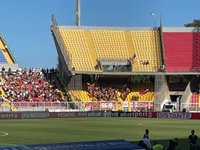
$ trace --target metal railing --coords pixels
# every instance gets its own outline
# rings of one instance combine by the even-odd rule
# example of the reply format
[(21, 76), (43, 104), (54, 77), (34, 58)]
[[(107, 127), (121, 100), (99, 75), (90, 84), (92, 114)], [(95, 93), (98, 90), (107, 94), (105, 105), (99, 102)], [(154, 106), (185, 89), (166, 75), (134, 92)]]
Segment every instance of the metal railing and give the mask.
[[(6, 112), (15, 111), (20, 112), (27, 111), (25, 112), (32, 111), (40, 111), (59, 112), (73, 112), (94, 111), (110, 111), (137, 112), (153, 112), (155, 107), (161, 106), (161, 104), (147, 101), (129, 101), (131, 102), (124, 101), (120, 102), (114, 101), (93, 101), (89, 102), (13, 102), (11, 106), (5, 105), (0, 106), (0, 112)], [(187, 112), (191, 111), (194, 112), (198, 112), (200, 111), (200, 107), (199, 103), (188, 103), (186, 108), (185, 109), (186, 104), (182, 102), (180, 109), (180, 111), (178, 107), (174, 110), (171, 110), (177, 112), (182, 112), (184, 108)], [(154, 110), (157, 111), (162, 111), (162, 109), (158, 110)]]
[(1, 112), (18, 111), (48, 111), (52, 112), (69, 111), (103, 111), (101, 110), (110, 111), (149, 111), (149, 110), (153, 111), (154, 106), (153, 102), (146, 102), (134, 101), (130, 102), (122, 101), (124, 102), (110, 101), (93, 101), (91, 102), (13, 102), (12, 105), (4, 105), (0, 106), (0, 110)]
[(13, 108), (17, 110), (18, 111), (46, 111), (47, 109), (51, 111), (61, 110), (65, 110), (67, 105), (65, 104), (67, 103), (57, 102), (14, 102), (13, 104)]
[(192, 68), (192, 66), (190, 67), (166, 67), (166, 72), (200, 72), (200, 67), (196, 67)]
[[(185, 104), (187, 103), (182, 103), (180, 108), (182, 109), (179, 111), (183, 111), (184, 108), (186, 110), (184, 111), (191, 112), (200, 112), (200, 107), (199, 103), (193, 103)], [(186, 106), (188, 107), (185, 107)]]
[(68, 65), (70, 72), (72, 69), (72, 65), (71, 61), (70, 54), (67, 52), (62, 39), (58, 29), (58, 26), (55, 18), (52, 14), (51, 21), (51, 29), (55, 36), (55, 38), (56, 38), (60, 48), (62, 54), (64, 58), (66, 63)]

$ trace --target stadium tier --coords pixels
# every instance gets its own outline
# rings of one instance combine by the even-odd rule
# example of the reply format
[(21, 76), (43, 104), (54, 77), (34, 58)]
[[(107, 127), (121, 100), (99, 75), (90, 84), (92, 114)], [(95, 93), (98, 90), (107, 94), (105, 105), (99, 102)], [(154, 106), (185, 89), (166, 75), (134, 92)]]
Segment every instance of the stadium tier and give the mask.
[(158, 72), (162, 66), (161, 49), (161, 45), (160, 32), (158, 29), (148, 28), (135, 29), (123, 28), (117, 28), (79, 27), (63, 27), (58, 26), (58, 30), (54, 30), (57, 37), (60, 40), (56, 42), (60, 44), (59, 46), (63, 48), (63, 55), (67, 56), (67, 62), (72, 66), (68, 66), (69, 70), (76, 72), (91, 72), (95, 73), (110, 72), (149, 72)]
[[(146, 71), (153, 72), (158, 72), (162, 64), (161, 57), (161, 47), (160, 45), (161, 43), (159, 30), (133, 30), (129, 32), (131, 32), (131, 35), (133, 47), (134, 52), (137, 57), (136, 61), (135, 62), (137, 67), (136, 68), (138, 69), (134, 69), (134, 66), (132, 71), (139, 71), (146, 72)], [(146, 60), (146, 64), (145, 62)]]
[[(199, 96), (200, 82), (199, 78), (200, 64), (200, 37), (199, 28), (193, 27), (151, 27), (147, 28), (125, 27), (102, 27), (80, 26), (61, 26), (56, 23), (55, 18), (52, 19), (51, 29), (58, 53), (58, 64), (59, 74), (61, 81), (68, 91), (72, 101), (75, 103), (104, 102), (109, 105), (109, 101), (113, 101), (117, 105), (124, 102), (124, 106), (139, 106), (149, 108), (153, 105), (154, 110), (160, 111), (165, 108), (170, 107), (170, 111), (174, 109), (181, 111), (184, 108), (192, 111), (199, 109)], [(120, 84), (120, 80), (124, 80), (124, 82)], [(132, 81), (132, 77), (137, 80)], [(148, 82), (145, 81), (147, 78)]]
[(113, 101), (117, 102), (117, 101), (121, 102), (126, 101), (138, 101), (153, 102), (154, 100), (154, 89), (153, 84), (133, 84), (129, 86), (125, 84), (107, 84), (106, 82), (102, 84), (101, 85), (97, 83), (92, 83), (94, 84), (87, 83), (85, 87), (87, 89), (79, 90), (69, 90), (69, 95), (70, 95), (73, 102), (81, 102), (100, 101)]
[[(38, 110), (43, 110), (44, 112), (44, 107), (40, 107), (43, 106), (47, 106), (50, 108), (54, 107), (57, 108), (62, 105), (65, 109), (64, 98), (63, 94), (55, 85), (55, 72), (51, 70), (50, 72), (46, 72), (45, 70), (37, 69), (29, 68), (31, 69), (22, 68), (24, 69), (18, 69), (17, 71), (13, 71), (9, 72), (3, 71), (1, 73), (0, 91), (1, 91), (0, 105), (3, 106), (8, 106), (5, 108), (13, 111), (16, 110), (25, 111), (34, 109), (34, 107), (38, 107)], [(21, 108), (21, 107), (25, 107), (26, 108)]]
[(84, 70), (93, 71), (96, 64), (95, 59), (96, 58), (92, 56), (92, 51), (90, 50), (88, 45), (87, 42), (84, 30), (66, 30), (60, 29), (60, 34), (62, 38), (64, 44), (66, 48), (67, 53), (69, 53), (70, 59), (73, 60), (72, 63), (73, 68), (76, 70), (80, 71)]
[(190, 33), (164, 33), (163, 36), (165, 40), (166, 59), (166, 67), (167, 71), (179, 71), (180, 68), (183, 71), (187, 71), (187, 72), (191, 71), (192, 67), (192, 53), (193, 47), (192, 34)]
[(125, 37), (125, 32), (122, 30), (90, 30), (91, 37), (92, 37), (91, 42), (94, 43), (94, 48), (93, 50), (97, 55), (96, 59), (101, 60), (125, 60), (129, 59), (131, 55), (130, 54), (127, 48)]
[(120, 73), (120, 72), (133, 74), (142, 73), (153, 73), (155, 74), (159, 72), (166, 73), (171, 73), (184, 72), (182, 73), (198, 72), (200, 68), (199, 51), (200, 53), (200, 34), (197, 28), (193, 27), (182, 27), (176, 28), (170, 27), (148, 28), (129, 28), (107, 27), (103, 27), (63, 26), (59, 26), (56, 24), (52, 24), (52, 30), (57, 47), (58, 53), (62, 54), (68, 69), (72, 74), (90, 72), (90, 74), (107, 73)]

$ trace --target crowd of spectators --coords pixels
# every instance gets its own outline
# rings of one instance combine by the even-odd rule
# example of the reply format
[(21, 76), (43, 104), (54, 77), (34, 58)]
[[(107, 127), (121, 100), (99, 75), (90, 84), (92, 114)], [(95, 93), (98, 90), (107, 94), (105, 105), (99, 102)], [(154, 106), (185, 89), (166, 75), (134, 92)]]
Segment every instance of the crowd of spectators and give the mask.
[(90, 97), (95, 101), (116, 101), (120, 99), (125, 100), (127, 96), (130, 92), (130, 90), (128, 86), (127, 85), (119, 84), (106, 84), (100, 85), (97, 83), (95, 83), (91, 84), (87, 83), (87, 90), (89, 94)]
[(9, 69), (6, 73), (3, 69), (1, 76), (2, 76), (2, 80), (0, 84), (5, 93), (6, 97), (6, 99), (12, 102), (58, 102), (62, 101), (62, 92), (54, 86), (55, 82), (52, 76), (54, 75), (55, 71), (54, 69), (47, 70), (41, 69), (35, 69), (31, 68), (29, 69), (23, 68), (19, 68), (17, 71), (13, 72)]
[(105, 82), (103, 83), (99, 83), (95, 82), (93, 83), (87, 83), (85, 88), (89, 94), (89, 97), (94, 101), (119, 101), (117, 100), (125, 101), (130, 93), (134, 91), (139, 93), (136, 95), (132, 95), (129, 100), (138, 101), (140, 97), (148, 93), (152, 87), (151, 84), (139, 83), (141, 84), (136, 84), (116, 83), (109, 84)]

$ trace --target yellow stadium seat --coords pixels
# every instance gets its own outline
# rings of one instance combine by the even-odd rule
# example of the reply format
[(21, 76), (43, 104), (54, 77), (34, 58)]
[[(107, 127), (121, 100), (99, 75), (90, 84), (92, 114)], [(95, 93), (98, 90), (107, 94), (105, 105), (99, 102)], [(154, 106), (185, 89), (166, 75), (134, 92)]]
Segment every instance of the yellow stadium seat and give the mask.
[[(160, 40), (159, 33), (157, 30), (156, 32), (152, 30), (133, 30), (129, 32), (131, 32), (131, 36), (132, 40), (133, 48), (135, 50), (136, 58), (137, 58), (138, 68), (133, 68), (133, 71), (152, 72), (157, 72), (161, 65), (161, 55)], [(141, 63), (148, 60), (149, 62), (149, 64), (145, 65)]]
[(63, 42), (67, 51), (70, 55), (72, 62), (72, 66), (74, 67), (75, 71), (96, 71), (95, 69), (96, 61), (94, 57), (94, 53), (91, 53), (87, 40), (86, 35), (84, 30), (74, 30), (64, 29), (60, 28), (59, 31), (61, 36), (63, 40)]
[(87, 91), (79, 90), (71, 90), (70, 89), (69, 94), (71, 97), (73, 101), (81, 101), (84, 102), (91, 101), (93, 100), (89, 97), (89, 93)]
[[(159, 70), (162, 63), (161, 58), (161, 51), (159, 30), (147, 29), (138, 29), (126, 31), (122, 29), (92, 29), (88, 30), (80, 29), (76, 29), (58, 28), (63, 41), (65, 47), (67, 52), (70, 56), (72, 61), (72, 65), (76, 71), (101, 71), (95, 68), (98, 60), (129, 60), (136, 53), (136, 59), (132, 65), (132, 72), (155, 72)], [(148, 60), (148, 64), (144, 65), (143, 62)]]
[(111, 60), (126, 60), (130, 58), (126, 43), (125, 36), (125, 34), (123, 30), (90, 30), (94, 44), (95, 51), (98, 59)]

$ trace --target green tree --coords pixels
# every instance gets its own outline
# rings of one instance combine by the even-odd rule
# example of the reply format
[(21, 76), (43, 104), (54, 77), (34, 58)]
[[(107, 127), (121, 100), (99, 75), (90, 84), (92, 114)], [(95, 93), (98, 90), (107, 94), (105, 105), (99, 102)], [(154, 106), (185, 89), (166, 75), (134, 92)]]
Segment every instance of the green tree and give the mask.
[(186, 27), (200, 27), (200, 19), (194, 19), (193, 22), (185, 24), (183, 25)]

